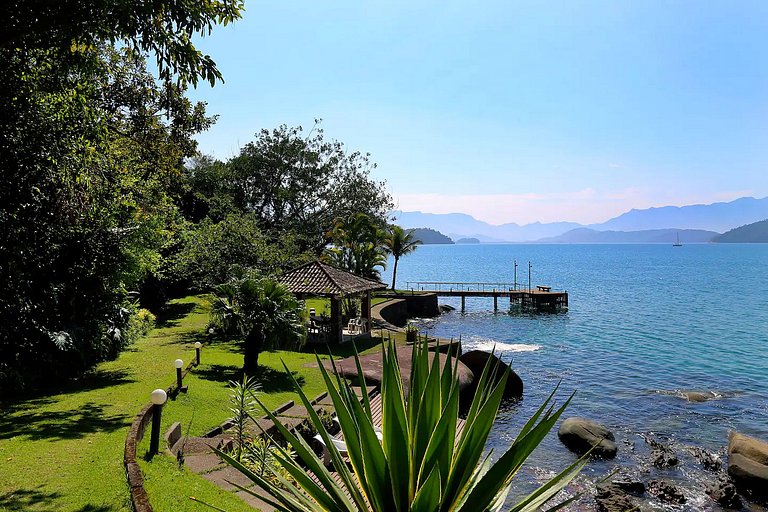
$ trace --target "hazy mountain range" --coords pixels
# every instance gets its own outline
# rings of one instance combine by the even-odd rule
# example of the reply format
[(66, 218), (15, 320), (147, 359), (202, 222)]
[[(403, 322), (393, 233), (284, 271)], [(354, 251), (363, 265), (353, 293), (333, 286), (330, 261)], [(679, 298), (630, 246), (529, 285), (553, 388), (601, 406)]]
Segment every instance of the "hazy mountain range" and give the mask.
[[(659, 238), (665, 242), (678, 231), (683, 242), (703, 241), (707, 237), (711, 238), (736, 227), (768, 219), (768, 197), (760, 199), (745, 197), (729, 202), (721, 202), (704, 205), (674, 206), (632, 210), (601, 223), (588, 225), (569, 222), (535, 223), (521, 225), (514, 223), (495, 225), (478, 220), (469, 215), (460, 213), (440, 214), (398, 211), (392, 212), (396, 223), (406, 228), (419, 227), (428, 227), (446, 234), (453, 239), (472, 237), (484, 242), (523, 242), (527, 241), (572, 242), (607, 242), (624, 238), (628, 241), (649, 241), (648, 238)], [(595, 235), (595, 232), (636, 232), (666, 230), (666, 234), (662, 232), (638, 234), (627, 237), (616, 234)], [(563, 239), (558, 238), (573, 230), (578, 230)], [(695, 230), (689, 234), (685, 230)]]

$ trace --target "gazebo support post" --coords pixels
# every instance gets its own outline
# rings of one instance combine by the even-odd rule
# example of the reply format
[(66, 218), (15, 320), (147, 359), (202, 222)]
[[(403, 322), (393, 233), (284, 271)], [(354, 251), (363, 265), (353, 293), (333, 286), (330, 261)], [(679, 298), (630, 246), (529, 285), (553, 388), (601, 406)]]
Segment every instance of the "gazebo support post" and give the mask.
[(340, 344), (343, 340), (343, 333), (341, 309), (341, 299), (337, 296), (332, 296), (330, 300), (331, 304), (331, 327), (335, 337), (335, 341)]
[(371, 312), (372, 294), (370, 290), (365, 292), (361, 299), (362, 304), (361, 305), (362, 310), (361, 314), (364, 314), (366, 328), (366, 332), (370, 334), (372, 326), (371, 317)]

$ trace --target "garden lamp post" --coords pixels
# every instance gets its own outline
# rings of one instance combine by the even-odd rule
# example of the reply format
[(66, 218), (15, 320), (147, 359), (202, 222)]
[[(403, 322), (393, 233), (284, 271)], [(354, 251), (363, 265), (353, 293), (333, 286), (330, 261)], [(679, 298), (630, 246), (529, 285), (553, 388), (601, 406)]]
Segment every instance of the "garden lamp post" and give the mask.
[(153, 409), (151, 433), (149, 454), (153, 455), (158, 454), (161, 423), (161, 419), (162, 409), (167, 400), (167, 393), (162, 389), (157, 389), (151, 392), (150, 398), (153, 405)]
[(183, 386), (182, 381), (182, 374), (183, 360), (179, 359), (176, 359), (175, 362), (176, 372), (177, 384), (178, 390), (179, 388), (180, 392)]
[(196, 366), (199, 366), (200, 364), (201, 353), (202, 343), (198, 341), (198, 342), (195, 343), (196, 357)]

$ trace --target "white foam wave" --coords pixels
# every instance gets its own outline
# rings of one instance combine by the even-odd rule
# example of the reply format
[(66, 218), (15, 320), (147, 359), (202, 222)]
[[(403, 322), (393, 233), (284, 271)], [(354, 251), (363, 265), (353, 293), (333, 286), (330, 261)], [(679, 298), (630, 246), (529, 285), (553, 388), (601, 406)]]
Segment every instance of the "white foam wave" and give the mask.
[(514, 344), (492, 341), (494, 340), (484, 340), (482, 341), (478, 341), (467, 344), (473, 349), (490, 352), (494, 350), (498, 353), (501, 352), (529, 352), (541, 349), (541, 345), (531, 344)]

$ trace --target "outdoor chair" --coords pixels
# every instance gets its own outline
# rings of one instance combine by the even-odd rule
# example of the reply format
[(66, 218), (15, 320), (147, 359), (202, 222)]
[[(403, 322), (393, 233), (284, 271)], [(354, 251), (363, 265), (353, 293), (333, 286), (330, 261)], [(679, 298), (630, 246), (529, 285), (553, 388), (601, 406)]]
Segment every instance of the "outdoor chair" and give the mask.
[(360, 320), (357, 318), (353, 318), (349, 320), (348, 324), (347, 329), (350, 335), (359, 334), (360, 334), (360, 325), (358, 320)]
[[(331, 463), (330, 453), (327, 446), (325, 442), (320, 434), (313, 437), (322, 445), (323, 451), (322, 458), (324, 466), (329, 466)], [(333, 444), (337, 449), (342, 457), (346, 457), (348, 456), (346, 443), (342, 440), (331, 437), (331, 440)]]

